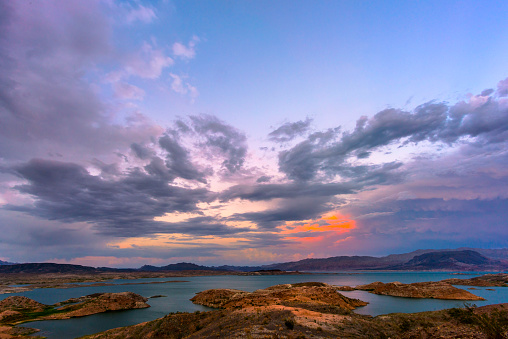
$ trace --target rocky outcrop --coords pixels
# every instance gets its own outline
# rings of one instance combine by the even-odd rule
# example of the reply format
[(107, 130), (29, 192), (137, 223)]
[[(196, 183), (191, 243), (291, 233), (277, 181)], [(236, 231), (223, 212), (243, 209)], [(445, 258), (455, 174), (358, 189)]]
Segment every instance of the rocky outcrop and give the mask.
[(370, 284), (356, 286), (356, 289), (369, 291), (374, 294), (394, 296), (398, 297), (417, 298), (430, 298), (437, 299), (460, 300), (486, 300), (465, 290), (457, 288), (446, 282), (424, 282), (408, 284), (404, 284), (399, 282), (384, 283), (380, 282), (375, 282)]
[(327, 284), (321, 283), (302, 283), (300, 284), (286, 284), (273, 286), (265, 289), (257, 290), (251, 293), (237, 290), (225, 289), (214, 289), (201, 292), (190, 300), (194, 303), (216, 308), (235, 309), (249, 307), (264, 307), (276, 305), (294, 306), (297, 305), (304, 308), (314, 307), (322, 305), (327, 305), (340, 308), (346, 310), (352, 310), (357, 307), (366, 305), (367, 303), (357, 299), (348, 298), (337, 292), (337, 288)]
[(356, 289), (350, 286), (338, 286), (336, 287), (338, 291), (353, 291)]
[(7, 310), (13, 311), (36, 312), (42, 312), (47, 306), (31, 299), (23, 296), (11, 296), (0, 301), (0, 312), (3, 312)]
[[(285, 306), (281, 304), (253, 307), (246, 302), (242, 308), (228, 307), (228, 299), (241, 300), (253, 295), (257, 297), (268, 296), (284, 303), (289, 292), (289, 298), (293, 297), (291, 290), (308, 290), (302, 296), (302, 300), (306, 300), (304, 296), (312, 298), (319, 295), (310, 291), (332, 286), (317, 285), (311, 286), (279, 285), (251, 293), (234, 290), (211, 290), (197, 294), (202, 300), (216, 305), (223, 304), (228, 308), (206, 312), (174, 313), (155, 320), (127, 327), (118, 328), (84, 337), (90, 339), (185, 338), (189, 339), (212, 338), (335, 338), (365, 339), (380, 338), (473, 338), (477, 339), (504, 338), (508, 330), (506, 315), (507, 305), (492, 305), (478, 308), (472, 307), (460, 308), (411, 314), (395, 313), (373, 317), (359, 315), (352, 312), (339, 313), (325, 309), (315, 311), (298, 307)], [(277, 297), (277, 293), (282, 293), (283, 298)]]
[[(71, 299), (65, 302), (66, 303), (73, 303), (70, 305), (64, 306), (58, 310), (64, 313), (59, 313), (44, 317), (41, 319), (65, 319), (75, 317), (80, 317), (105, 312), (122, 310), (137, 309), (150, 307), (146, 302), (148, 299), (131, 292), (122, 292), (120, 293), (103, 293), (95, 294), (75, 299)], [(58, 306), (63, 303), (60, 304), (55, 304)]]
[(478, 277), (467, 279), (457, 279), (457, 278), (442, 280), (445, 282), (454, 285), (474, 286), (489, 287), (508, 287), (508, 274), (504, 273), (497, 274), (488, 274)]
[(148, 299), (131, 292), (123, 292), (119, 293), (98, 293), (78, 298), (73, 298), (63, 302), (52, 305), (48, 305), (42, 304), (26, 297), (18, 296), (12, 296), (0, 301), (0, 324), (5, 324), (12, 325), (28, 321), (58, 319), (66, 319), (74, 317), (79, 317), (111, 311), (145, 308), (150, 307), (146, 302)]

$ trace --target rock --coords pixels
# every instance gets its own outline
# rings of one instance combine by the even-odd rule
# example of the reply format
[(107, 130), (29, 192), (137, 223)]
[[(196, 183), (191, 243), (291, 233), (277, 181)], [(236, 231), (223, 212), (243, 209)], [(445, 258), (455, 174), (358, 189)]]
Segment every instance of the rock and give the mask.
[(189, 299), (194, 303), (214, 308), (224, 308), (227, 303), (235, 299), (241, 299), (250, 293), (239, 290), (231, 289), (211, 289), (199, 293), (194, 297)]
[(134, 309), (150, 307), (146, 302), (148, 299), (131, 292), (122, 292), (120, 293), (98, 293), (78, 298), (74, 298), (52, 305), (44, 305), (26, 297), (18, 296), (12, 296), (0, 301), (0, 323), (11, 325), (28, 321), (58, 319), (66, 319), (74, 317), (78, 317), (110, 311)]
[(94, 294), (76, 299), (70, 299), (69, 302), (81, 301), (78, 303), (65, 306), (60, 309), (63, 313), (54, 314), (43, 318), (46, 319), (64, 319), (84, 316), (111, 311), (134, 309), (151, 307), (146, 302), (148, 299), (131, 292), (121, 292), (119, 293), (108, 293)]
[(338, 286), (335, 288), (339, 291), (353, 291), (356, 289), (350, 286)]
[(6, 310), (2, 312), (0, 312), (0, 322), (9, 322), (18, 318), (21, 316), (21, 312), (17, 311), (10, 310)]
[(375, 282), (370, 284), (356, 286), (356, 289), (369, 291), (374, 294), (413, 298), (431, 298), (438, 299), (461, 300), (486, 300), (467, 291), (455, 287), (445, 282), (423, 282), (419, 283), (405, 284), (398, 282), (385, 283), (379, 282)]
[(0, 302), (0, 311), (10, 310), (36, 312), (42, 312), (45, 308), (47, 306), (36, 301), (26, 297), (22, 296), (10, 296), (1, 301)]
[(268, 288), (255, 291), (251, 293), (237, 290), (225, 289), (217, 289), (209, 290), (199, 293), (190, 300), (194, 303), (210, 307), (230, 309), (233, 308), (258, 307), (264, 307), (276, 305), (323, 306), (331, 306), (338, 307), (344, 310), (352, 310), (357, 307), (368, 304), (360, 300), (348, 298), (337, 292), (337, 288), (323, 283), (302, 283), (300, 284), (286, 284), (273, 286)]
[(441, 281), (454, 285), (476, 286), (485, 287), (508, 287), (508, 274), (504, 273), (497, 274), (488, 274), (478, 277), (467, 279), (461, 279), (455, 278), (443, 280)]

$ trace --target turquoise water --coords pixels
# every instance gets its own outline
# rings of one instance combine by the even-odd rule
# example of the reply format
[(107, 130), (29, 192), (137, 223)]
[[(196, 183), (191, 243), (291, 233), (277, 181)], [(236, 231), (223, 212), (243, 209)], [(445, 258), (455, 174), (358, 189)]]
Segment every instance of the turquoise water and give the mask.
[[(405, 283), (428, 281), (436, 281), (453, 277), (466, 279), (479, 274), (455, 275), (445, 272), (357, 272), (351, 273), (267, 276), (215, 276), (176, 278), (138, 279), (137, 282), (177, 280), (188, 280), (184, 282), (156, 284), (99, 286), (62, 289), (39, 289), (21, 293), (0, 295), (0, 300), (12, 295), (22, 295), (46, 304), (51, 304), (68, 299), (99, 292), (117, 292), (130, 291), (146, 297), (157, 295), (164, 295), (168, 297), (149, 299), (150, 308), (145, 309), (111, 312), (86, 317), (63, 320), (42, 321), (22, 324), (26, 326), (41, 329), (38, 335), (62, 339), (73, 338), (106, 330), (112, 328), (131, 325), (160, 318), (171, 312), (189, 312), (211, 310), (206, 307), (192, 304), (189, 300), (198, 292), (213, 288), (231, 288), (249, 291), (265, 288), (276, 284), (318, 281), (334, 285), (346, 285), (353, 286), (370, 283), (375, 281), (388, 282), (399, 281)], [(355, 313), (374, 315), (401, 312), (408, 313), (444, 309), (464, 305), (461, 301), (404, 298), (376, 295), (363, 291), (342, 292), (346, 296), (367, 301), (369, 305), (356, 309)], [(478, 286), (478, 290), (471, 290), (471, 292), (486, 299), (486, 301), (474, 301), (477, 306), (497, 303), (508, 302), (508, 288), (495, 288), (494, 292)], [(115, 280), (111, 283), (132, 283), (136, 280)]]

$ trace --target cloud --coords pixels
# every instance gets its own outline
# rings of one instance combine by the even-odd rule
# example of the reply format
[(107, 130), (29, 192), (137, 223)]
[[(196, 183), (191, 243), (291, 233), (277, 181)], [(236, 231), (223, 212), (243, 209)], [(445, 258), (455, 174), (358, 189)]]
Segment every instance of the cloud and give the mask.
[(286, 221), (296, 221), (319, 218), (323, 213), (329, 211), (332, 207), (328, 204), (329, 200), (325, 197), (309, 197), (303, 196), (301, 197), (296, 197), (291, 199), (287, 199), (277, 205), (276, 208), (259, 212), (236, 213), (229, 217), (229, 220), (236, 221), (249, 221), (254, 223), (260, 228), (266, 230), (271, 230), (286, 223)]
[[(165, 167), (163, 170), (167, 172), (170, 176), (179, 177), (190, 180), (196, 180), (203, 183), (206, 183), (205, 174), (201, 172), (191, 163), (189, 151), (183, 148), (175, 137), (167, 133), (159, 139), (159, 144), (167, 153)], [(161, 162), (159, 158), (153, 158), (152, 162), (150, 165), (152, 170), (157, 161)]]
[[(479, 243), (508, 246), (504, 221), (507, 217), (508, 147), (508, 80), (499, 81), (495, 90), (488, 89), (456, 103), (429, 102), (410, 110), (392, 108), (358, 119), (352, 131), (334, 127), (319, 131), (311, 130), (312, 119), (284, 123), (269, 133), (267, 138), (280, 146), (275, 163), (250, 150), (246, 133), (209, 114), (178, 119), (168, 129), (157, 125), (126, 101), (142, 100), (149, 91), (135, 85), (170, 81), (171, 90), (195, 99), (199, 92), (175, 63), (195, 59), (198, 39), (161, 46), (154, 38), (136, 50), (117, 51), (117, 31), (103, 10), (104, 2), (0, 2), (0, 173), (2, 237), (0, 244), (2, 252), (36, 261), (28, 249), (36, 248), (39, 259), (85, 257), (91, 253), (99, 257), (169, 258), (202, 255), (211, 258), (221, 253), (270, 253), (281, 260), (301, 248), (310, 249), (301, 256), (313, 253), (333, 255), (347, 251), (375, 251), (422, 245)], [(318, 251), (303, 246), (301, 239), (317, 240), (303, 224), (312, 219), (322, 228), (322, 216), (337, 209), (358, 222), (347, 234), (315, 242)], [(137, 4), (123, 6), (124, 21), (149, 23), (156, 19), (155, 9)], [(133, 242), (129, 248), (113, 247), (112, 242), (137, 237), (149, 238), (156, 246)], [(170, 215), (189, 214), (184, 220), (170, 220)], [(105, 83), (111, 85), (112, 91), (101, 92)], [(60, 161), (46, 159), (57, 154)]]
[(153, 21), (153, 20), (157, 18), (157, 16), (152, 8), (146, 7), (142, 5), (140, 5), (136, 8), (132, 8), (128, 13), (126, 17), (126, 21), (129, 23), (132, 23), (136, 21), (140, 21), (144, 23), (149, 23)]
[[(85, 222), (93, 224), (96, 230), (100, 233), (123, 237), (160, 233), (177, 232), (163, 222), (156, 222), (152, 218), (172, 212), (187, 212), (198, 211), (198, 202), (208, 202), (214, 199), (212, 194), (204, 188), (190, 189), (171, 185), (160, 176), (143, 172), (138, 168), (132, 169), (122, 176), (109, 179), (92, 175), (83, 167), (77, 164), (38, 159), (34, 159), (26, 163), (16, 166), (9, 170), (27, 183), (15, 185), (14, 189), (21, 193), (31, 196), (34, 200), (33, 205), (4, 205), (4, 209), (26, 213), (47, 220), (56, 220), (68, 223)], [(185, 233), (182, 228), (176, 231)]]
[[(43, 3), (16, 2), (2, 3), (4, 19), (0, 25), (0, 70), (2, 77), (0, 84), (0, 142), (3, 146), (0, 150), (0, 157), (7, 160), (24, 160), (49, 153), (62, 155), (68, 159), (78, 160), (84, 154), (91, 154), (90, 158), (107, 155), (132, 143), (146, 140), (149, 136), (159, 134), (163, 130), (147, 120), (134, 122), (124, 125), (113, 123), (116, 111), (102, 101), (90, 71), (102, 61), (111, 60), (114, 53), (111, 41), (112, 29), (99, 1), (49, 2)], [(119, 95), (141, 98), (143, 91), (121, 83), (117, 89)], [(93, 79), (85, 78), (85, 73)]]
[(173, 53), (175, 56), (185, 60), (189, 60), (194, 58), (196, 53), (195, 50), (196, 43), (200, 41), (200, 39), (196, 36), (194, 36), (189, 42), (187, 46), (183, 45), (182, 43), (176, 42), (174, 43), (172, 47)]
[(200, 236), (220, 235), (222, 236), (251, 231), (249, 228), (235, 227), (231, 227), (221, 222), (215, 218), (210, 216), (202, 216), (200, 217), (195, 217), (187, 219), (181, 222), (166, 222), (165, 225), (168, 229), (171, 229), (173, 233), (179, 233), (190, 234)]
[(163, 70), (164, 69), (174, 64), (173, 59), (165, 55), (162, 49), (157, 49), (149, 43), (144, 43), (139, 53), (131, 56), (126, 63), (126, 70), (128, 74), (137, 76), (141, 78), (150, 79), (155, 79), (160, 77)]
[(337, 195), (352, 194), (360, 187), (350, 183), (314, 183), (310, 184), (304, 183), (285, 183), (281, 184), (270, 184), (248, 185), (235, 185), (225, 190), (218, 195), (222, 202), (238, 199), (253, 201), (265, 201), (282, 198), (286, 199), (300, 196), (304, 196), (312, 198), (323, 197), (328, 197)]
[(363, 117), (357, 120), (355, 129), (351, 132), (343, 132), (340, 138), (336, 140), (338, 129), (330, 130), (325, 139), (323, 132), (319, 135), (315, 133), (289, 150), (284, 150), (279, 153), (279, 169), (287, 175), (289, 179), (303, 181), (314, 180), (319, 174), (336, 175), (342, 175), (344, 166), (351, 168), (354, 159), (367, 159), (373, 151), (378, 151), (383, 147), (397, 144), (401, 147), (422, 142), (441, 143), (451, 146), (458, 142), (468, 142), (480, 145), (506, 141), (508, 136), (508, 108), (493, 96), (471, 96), (468, 101), (462, 101), (452, 105), (430, 102), (417, 107), (411, 112), (390, 108), (376, 114), (371, 118)]
[(256, 181), (256, 183), (263, 183), (268, 182), (272, 179), (271, 178), (270, 176), (263, 176), (259, 177)]
[(113, 86), (114, 92), (116, 96), (122, 99), (142, 100), (143, 99), (145, 95), (145, 91), (138, 87), (124, 82), (117, 82), (113, 84)]
[(500, 97), (504, 97), (508, 96), (508, 78), (505, 79), (500, 81), (499, 82), (497, 86), (497, 92)]
[(171, 73), (170, 72), (170, 76), (173, 80), (171, 84), (171, 87), (173, 91), (182, 95), (186, 95), (188, 94), (192, 99), (196, 98), (199, 94), (198, 90), (193, 86), (188, 83), (189, 82), (184, 81), (184, 77)]
[(154, 154), (153, 153), (149, 148), (137, 143), (132, 143), (131, 146), (131, 148), (135, 154), (139, 159), (147, 159)]
[(308, 118), (304, 121), (299, 121), (292, 123), (286, 123), (276, 129), (268, 134), (269, 140), (281, 143), (290, 141), (297, 137), (302, 135), (309, 130), (310, 125), (313, 119)]
[(221, 166), (230, 173), (234, 173), (240, 170), (244, 164), (247, 151), (247, 139), (244, 133), (214, 117), (209, 115), (203, 115), (199, 116), (191, 116), (192, 125), (196, 133), (205, 139), (204, 145), (208, 147), (214, 153), (224, 158)]

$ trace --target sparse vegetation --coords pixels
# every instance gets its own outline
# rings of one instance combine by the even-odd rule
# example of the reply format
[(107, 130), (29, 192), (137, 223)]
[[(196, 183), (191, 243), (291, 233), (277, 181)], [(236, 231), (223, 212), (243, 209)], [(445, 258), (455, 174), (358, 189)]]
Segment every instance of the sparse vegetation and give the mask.
[(294, 324), (295, 326), (294, 320), (290, 319), (286, 319), (284, 322), (285, 326), (290, 330), (293, 330), (294, 328)]

